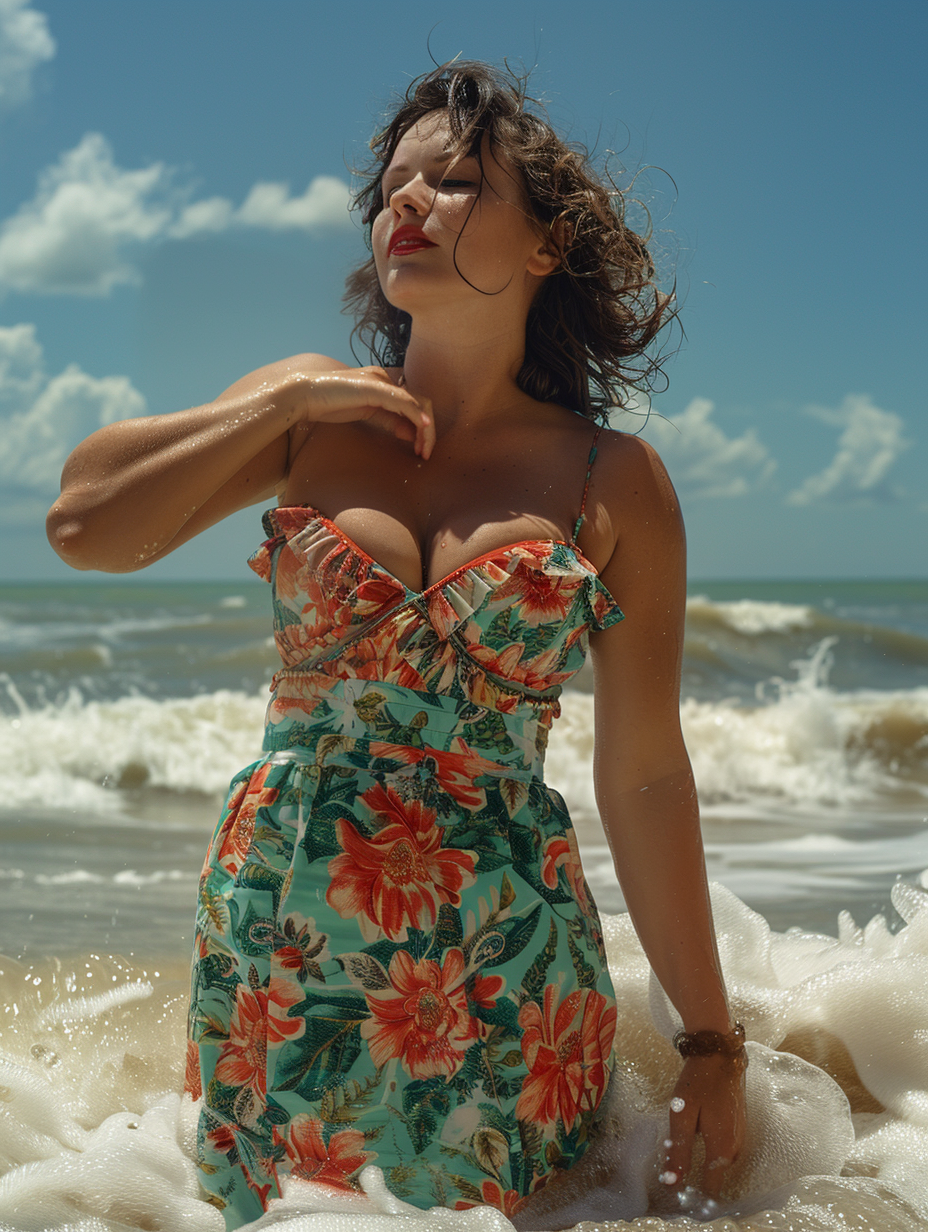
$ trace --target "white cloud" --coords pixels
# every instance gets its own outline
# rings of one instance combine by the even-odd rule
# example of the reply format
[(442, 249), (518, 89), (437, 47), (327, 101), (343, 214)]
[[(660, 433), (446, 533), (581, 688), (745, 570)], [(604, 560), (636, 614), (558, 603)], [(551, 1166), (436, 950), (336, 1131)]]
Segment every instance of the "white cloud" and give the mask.
[(240, 223), (274, 230), (293, 229), (310, 229), (318, 225), (338, 225), (346, 219), (349, 196), (348, 189), (344, 182), (334, 177), (320, 175), (312, 181), (301, 198), (289, 197), (289, 187), (284, 183), (259, 182), (253, 186), (236, 216)]
[(808, 413), (842, 429), (835, 458), (822, 471), (806, 478), (802, 484), (787, 495), (786, 502), (793, 505), (805, 505), (818, 501), (841, 503), (881, 503), (899, 500), (899, 494), (887, 481), (888, 473), (898, 457), (909, 445), (903, 434), (903, 420), (896, 414), (877, 407), (867, 395), (848, 395), (838, 409), (813, 406), (807, 408)]
[(729, 437), (711, 420), (715, 404), (706, 398), (696, 398), (677, 416), (662, 418), (652, 413), (642, 434), (650, 440), (658, 450), (678, 491), (689, 497), (734, 497), (743, 495), (765, 483), (777, 466), (752, 428), (739, 437)]
[(30, 0), (0, 0), (0, 105), (7, 107), (15, 106), (28, 100), (32, 91), (32, 75), (35, 68), (55, 55), (56, 45), (49, 32), (45, 15), (29, 8)]
[(66, 457), (79, 440), (105, 424), (146, 413), (145, 399), (126, 376), (92, 377), (74, 363), (52, 378), (44, 370), (42, 350), (30, 323), (0, 329), (0, 483), (3, 493), (0, 521), (9, 524), (18, 521), (24, 502), (33, 505), (39, 494), (54, 495)]
[(113, 163), (111, 147), (100, 134), (87, 134), (76, 148), (64, 154), (57, 164), (43, 171), (35, 198), (4, 223), (0, 235), (0, 282), (18, 290), (105, 294), (115, 285), (136, 280), (136, 271), (122, 255), (127, 244), (152, 240), (170, 223), (171, 211), (151, 199), (164, 188), (165, 170), (161, 163), (139, 171), (123, 171)]
[(277, 231), (288, 229), (310, 231), (318, 227), (347, 225), (348, 186), (334, 177), (316, 176), (302, 196), (292, 198), (286, 183), (255, 183), (239, 209), (222, 196), (191, 202), (188, 194), (175, 186), (172, 174), (161, 162), (130, 172), (115, 164), (111, 147), (101, 134), (91, 133), (40, 175), (36, 196), (0, 227), (0, 287), (26, 292), (106, 295), (116, 286), (140, 280), (133, 258), (140, 245), (224, 231), (232, 227), (256, 227)]

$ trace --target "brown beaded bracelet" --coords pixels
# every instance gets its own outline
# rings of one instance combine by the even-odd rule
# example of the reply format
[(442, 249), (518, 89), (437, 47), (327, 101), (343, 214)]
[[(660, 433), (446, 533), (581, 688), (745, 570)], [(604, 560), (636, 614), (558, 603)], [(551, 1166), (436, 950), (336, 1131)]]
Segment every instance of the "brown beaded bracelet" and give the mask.
[(704, 1030), (688, 1033), (681, 1030), (673, 1036), (673, 1045), (684, 1059), (692, 1057), (706, 1057), (716, 1055), (721, 1055), (727, 1058), (740, 1073), (747, 1068), (748, 1058), (745, 1048), (745, 1029), (742, 1023), (736, 1023), (731, 1032), (726, 1034), (715, 1030)]

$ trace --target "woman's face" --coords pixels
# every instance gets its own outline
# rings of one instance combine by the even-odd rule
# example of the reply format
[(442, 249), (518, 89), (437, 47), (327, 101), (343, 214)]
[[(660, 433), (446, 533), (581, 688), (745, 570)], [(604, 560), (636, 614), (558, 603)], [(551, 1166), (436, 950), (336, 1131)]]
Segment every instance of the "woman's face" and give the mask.
[(411, 313), (437, 300), (460, 300), (462, 295), (486, 301), (488, 294), (501, 298), (507, 295), (530, 304), (541, 278), (550, 271), (550, 260), (531, 214), (519, 175), (504, 156), (492, 153), (488, 138), (484, 136), (480, 162), (474, 155), (452, 159), (453, 141), (445, 111), (428, 113), (401, 138), (382, 179), (383, 207), (374, 222), (372, 232), (373, 254), (383, 293), (391, 304)]

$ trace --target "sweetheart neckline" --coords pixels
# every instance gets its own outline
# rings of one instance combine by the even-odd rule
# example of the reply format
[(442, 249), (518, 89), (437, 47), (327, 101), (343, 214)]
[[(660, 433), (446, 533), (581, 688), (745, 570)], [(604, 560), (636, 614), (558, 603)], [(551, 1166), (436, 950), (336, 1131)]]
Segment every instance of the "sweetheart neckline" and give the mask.
[(283, 510), (301, 509), (309, 511), (315, 518), (330, 527), (341, 540), (370, 564), (401, 586), (408, 597), (422, 598), (448, 584), (457, 577), (496, 557), (519, 547), (542, 544), (556, 546), (565, 546), (574, 551), (579, 561), (586, 566), (618, 608), (617, 602), (602, 582), (595, 566), (584, 554), (576, 543), (560, 539), (548, 538), (525, 539), (503, 545), (477, 557), (421, 590), (410, 588), (392, 571), (372, 557), (336, 523), (317, 508), (307, 503), (292, 505), (281, 505), (269, 511), (273, 514)]

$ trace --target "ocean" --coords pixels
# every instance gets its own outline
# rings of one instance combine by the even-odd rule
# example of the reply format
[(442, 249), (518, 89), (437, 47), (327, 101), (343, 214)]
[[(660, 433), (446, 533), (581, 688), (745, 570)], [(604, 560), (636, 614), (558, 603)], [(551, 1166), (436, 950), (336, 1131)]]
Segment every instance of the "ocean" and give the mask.
[[(338, 1199), (297, 1181), (260, 1225), (318, 1232), (424, 1229), (654, 1229), (699, 1226), (735, 1230), (908, 1232), (928, 1228), (928, 589), (928, 581), (693, 582), (688, 603), (682, 720), (699, 787), (713, 902), (730, 996), (750, 1036), (750, 1138), (728, 1204), (713, 1208), (692, 1191), (676, 1206), (656, 1182), (656, 1158), (674, 1066), (671, 1017), (633, 936), (595, 808), (592, 784), (592, 682), (585, 670), (566, 693), (548, 754), (548, 781), (564, 795), (573, 814), (588, 879), (602, 914), (620, 1009), (616, 1079), (595, 1148), (549, 1203), (514, 1223), (489, 1210), (416, 1212), (385, 1191), (375, 1168), (364, 1177), (368, 1198)], [(184, 1018), (197, 876), (225, 787), (233, 774), (259, 754), (263, 711), (276, 659), (264, 584), (83, 581), (0, 586), (0, 1232), (223, 1229), (220, 1213), (198, 1200), (192, 1157), (197, 1109), (181, 1096)]]

